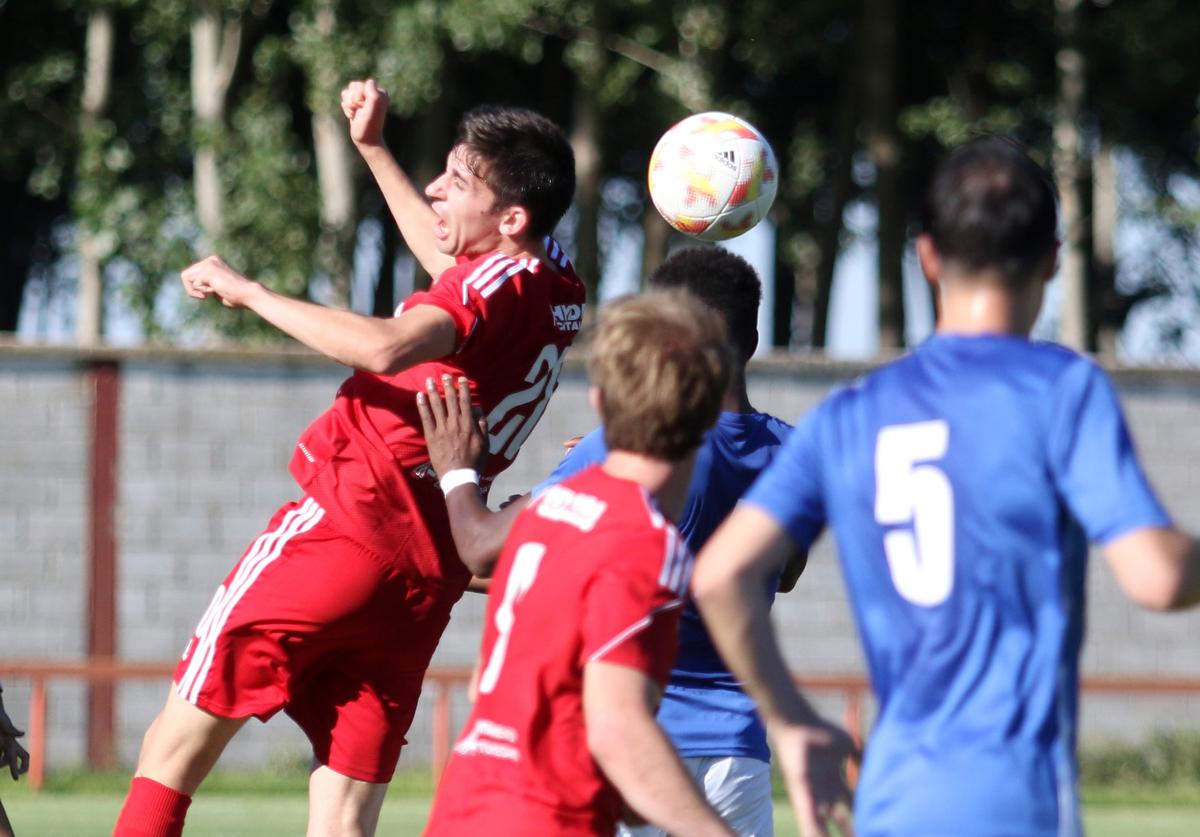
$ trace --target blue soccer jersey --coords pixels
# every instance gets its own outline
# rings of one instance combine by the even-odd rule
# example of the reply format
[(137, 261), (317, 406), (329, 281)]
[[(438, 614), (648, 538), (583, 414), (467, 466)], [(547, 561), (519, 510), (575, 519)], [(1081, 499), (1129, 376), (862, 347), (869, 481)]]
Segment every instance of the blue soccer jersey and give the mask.
[[(752, 703), (718, 655), (693, 603), (689, 602), (680, 618), (680, 649), (657, 718), (682, 757), (739, 756), (770, 760), (765, 731)], [(677, 527), (695, 553), (738, 502), (744, 492), (770, 462), (790, 430), (790, 425), (766, 414), (723, 412), (698, 451), (687, 501)], [(547, 480), (533, 489), (535, 498), (546, 488), (595, 463), (603, 462), (607, 454), (602, 428), (597, 428), (578, 442)], [(779, 578), (775, 578), (765, 596), (769, 605)]]
[(1102, 544), (1142, 527), (1169, 525), (1138, 464), (1114, 390), (1104, 373), (1090, 361), (1062, 347), (1005, 337), (936, 336), (914, 352), (829, 397), (798, 426), (773, 464), (747, 495), (746, 501), (773, 516), (805, 550), (828, 522), (834, 529), (845, 579), (879, 707), (856, 797), (857, 833), (942, 835), (987, 834), (1057, 835), (1078, 833), (1074, 753), (1078, 660), (1082, 640), (1087, 542)]

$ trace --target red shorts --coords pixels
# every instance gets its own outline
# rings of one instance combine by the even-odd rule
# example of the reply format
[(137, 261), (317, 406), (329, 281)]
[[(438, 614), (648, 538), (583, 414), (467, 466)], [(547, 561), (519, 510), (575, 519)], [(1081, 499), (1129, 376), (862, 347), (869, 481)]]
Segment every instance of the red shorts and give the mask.
[(221, 585), (198, 626), (175, 672), (175, 687), (181, 698), (221, 717), (267, 719), (284, 708), (311, 740), (317, 761), (350, 778), (377, 783), (390, 781), (414, 713), (425, 671), (461, 591), (460, 586), (401, 572), (331, 526), (315, 499), (309, 498), (283, 506)]

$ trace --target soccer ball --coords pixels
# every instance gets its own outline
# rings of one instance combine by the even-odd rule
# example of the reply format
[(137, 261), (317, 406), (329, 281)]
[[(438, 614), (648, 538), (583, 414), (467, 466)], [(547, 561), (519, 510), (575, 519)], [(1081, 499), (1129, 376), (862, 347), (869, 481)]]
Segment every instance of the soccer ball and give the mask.
[(774, 201), (778, 183), (778, 165), (772, 148), (760, 132), (746, 121), (730, 114), (719, 112), (704, 112), (687, 117), (666, 131), (655, 147), (650, 159), (648, 178), (649, 193), (657, 210), (675, 230), (705, 241), (725, 240), (748, 231), (764, 217)]

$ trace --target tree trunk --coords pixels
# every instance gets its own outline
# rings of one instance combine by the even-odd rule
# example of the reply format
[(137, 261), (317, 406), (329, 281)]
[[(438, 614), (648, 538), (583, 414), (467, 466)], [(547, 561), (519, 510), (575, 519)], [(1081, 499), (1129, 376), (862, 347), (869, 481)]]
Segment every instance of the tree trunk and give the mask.
[(218, 164), (219, 139), (224, 127), (228, 91), (237, 62), (241, 38), (241, 22), (233, 20), (222, 22), (221, 15), (214, 7), (208, 6), (198, 12), (191, 25), (191, 94), (196, 130), (196, 146), (194, 154), (194, 186), (197, 218), (206, 240), (201, 249), (211, 249), (223, 232), (222, 200), (224, 191)]
[[(441, 87), (444, 93), (435, 99), (426, 110), (414, 120), (411, 161), (408, 165), (413, 183), (422, 190), (443, 171), (455, 132), (457, 113), (460, 103), (452, 98), (453, 92), (466, 85), (464, 81), (460, 86), (456, 52), (442, 45), (442, 76)], [(433, 280), (418, 262), (414, 267), (413, 290), (428, 288)], [(394, 221), (385, 212), (386, 222), (394, 225)]]
[[(666, 258), (671, 232), (670, 227), (647, 197), (643, 219), (643, 247), (641, 273), (639, 283), (642, 287), (646, 279)], [(589, 298), (589, 302), (594, 303), (598, 301), (594, 298)]]
[(333, 287), (335, 300), (342, 305), (348, 304), (352, 272), (353, 249), (355, 241), (355, 214), (356, 202), (352, 169), (353, 152), (349, 143), (345, 120), (337, 113), (313, 113), (312, 121), (315, 155), (321, 201), (321, 219), (322, 231), (319, 247), (319, 262), (326, 272)]
[[(89, 17), (86, 33), (85, 74), (81, 106), (80, 129), (85, 158), (89, 141), (94, 135), (108, 104), (111, 92), (114, 43), (114, 28), (111, 10), (98, 7)], [(101, 340), (103, 314), (103, 278), (102, 249), (95, 229), (90, 229), (86, 218), (78, 225), (78, 255), (79, 261), (78, 316), (76, 326), (77, 342), (83, 345), (95, 345)], [(89, 172), (83, 171), (80, 176), (88, 178)], [(85, 160), (83, 167), (92, 165)]]
[(1114, 237), (1118, 214), (1117, 183), (1113, 150), (1110, 144), (1102, 143), (1092, 164), (1092, 264), (1094, 298), (1101, 304), (1093, 306), (1092, 331), (1090, 343), (1099, 354), (1110, 359), (1115, 358), (1116, 348), (1121, 322), (1114, 309), (1119, 298), (1115, 286), (1116, 275)]
[[(338, 96), (342, 75), (331, 50), (325, 50), (311, 80), (314, 92), (312, 127), (316, 164), (321, 201), (321, 220), (322, 232), (319, 244), (318, 261), (330, 280), (336, 305), (349, 306), (356, 227), (356, 201), (353, 172), (354, 153), (350, 143), (346, 122), (340, 111)], [(335, 33), (338, 25), (334, 0), (323, 0), (316, 14), (316, 28), (321, 35), (330, 40)]]
[(902, 146), (897, 127), (898, 102), (896, 81), (900, 71), (898, 33), (899, 25), (898, 0), (867, 0), (864, 9), (865, 62), (864, 67), (864, 114), (867, 131), (867, 148), (877, 172), (876, 190), (878, 214), (879, 325), (880, 347), (884, 349), (903, 347), (904, 342), (904, 324), (902, 268), (906, 226), (905, 204), (901, 179)]
[(1086, 62), (1077, 42), (1079, 0), (1055, 0), (1055, 27), (1059, 45), (1056, 60), (1058, 71), (1058, 94), (1054, 130), (1054, 168), (1060, 194), (1060, 204), (1066, 233), (1060, 256), (1061, 297), (1062, 301), (1059, 339), (1063, 344), (1081, 350), (1086, 349), (1088, 330), (1088, 309), (1086, 275), (1087, 256), (1084, 248), (1085, 226), (1080, 181), (1082, 175), (1081, 142), (1079, 123), (1086, 87)]
[(397, 304), (395, 289), (395, 276), (399, 234), (385, 208), (382, 227), (381, 258), (374, 296), (372, 313), (376, 316), (390, 317), (394, 315)]
[[(835, 266), (839, 252), (844, 213), (852, 185), (852, 161), (855, 148), (855, 130), (858, 114), (859, 60), (845, 60), (839, 85), (834, 122), (834, 147), (830, 155), (829, 200), (817, 219), (816, 241), (819, 252), (813, 301), (813, 317), (810, 343), (813, 348), (823, 349), (827, 345), (829, 306)], [(857, 45), (861, 43), (862, 23), (849, 43), (851, 48), (847, 55), (847, 59), (858, 53)]]
[(574, 261), (578, 273), (585, 282), (589, 299), (596, 299), (600, 278), (600, 265), (598, 233), (602, 183), (602, 119), (599, 92), (608, 65), (607, 50), (602, 46), (608, 33), (607, 0), (592, 0), (592, 13), (595, 36), (583, 42), (584, 58), (574, 95), (572, 145), (575, 153), (577, 222)]

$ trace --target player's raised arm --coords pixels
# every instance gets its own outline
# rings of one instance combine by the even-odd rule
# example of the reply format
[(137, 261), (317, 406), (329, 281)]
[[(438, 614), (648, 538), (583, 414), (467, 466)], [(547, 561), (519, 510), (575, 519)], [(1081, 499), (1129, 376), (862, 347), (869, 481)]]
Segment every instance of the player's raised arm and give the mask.
[(1148, 527), (1118, 537), (1103, 547), (1103, 553), (1124, 592), (1136, 603), (1151, 610), (1164, 611), (1185, 609), (1200, 604), (1200, 542), (1179, 530), (1168, 527)]
[(694, 835), (733, 835), (733, 830), (723, 823), (684, 769), (672, 745), (656, 721), (657, 687), (644, 672), (619, 664), (596, 661), (585, 665), (583, 677), (583, 702), (588, 747), (597, 764), (620, 793), (626, 804), (641, 816), (668, 833)]
[(836, 821), (843, 834), (849, 834), (849, 793), (842, 772), (845, 759), (856, 751), (847, 733), (822, 720), (795, 687), (780, 651), (760, 591), (795, 552), (795, 544), (774, 518), (755, 506), (742, 504), (736, 509), (700, 551), (692, 581), (692, 592), (707, 627), (719, 651), (748, 694), (752, 696), (775, 744), (773, 750), (785, 780), (803, 835), (824, 835), (827, 821)]
[(442, 484), (453, 537), (460, 558), (475, 577), (482, 579), (489, 577), (517, 514), (528, 504), (528, 498), (511, 503), (497, 512), (489, 511), (478, 490), (479, 474), (487, 455), (488, 441), (484, 428), (472, 413), (469, 381), (461, 376), (455, 386), (448, 375), (439, 382), (427, 381), (426, 392), (417, 394), (417, 406), (431, 463)]
[(350, 82), (341, 92), (341, 108), (349, 123), (350, 136), (374, 177), (409, 249), (427, 272), (436, 280), (443, 271), (454, 264), (454, 258), (438, 250), (433, 232), (437, 217), (423, 194), (402, 169), (384, 142), (383, 129), (389, 102), (386, 92), (379, 88), (373, 79)]
[(214, 294), (228, 307), (245, 307), (309, 347), (344, 365), (381, 374), (391, 374), (421, 362), (443, 357), (454, 351), (457, 335), (452, 317), (437, 306), (419, 305), (394, 318), (379, 318), (327, 307), (278, 294), (233, 270), (217, 256), (211, 256), (190, 266), (180, 274), (187, 294), (200, 300)]

